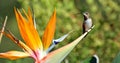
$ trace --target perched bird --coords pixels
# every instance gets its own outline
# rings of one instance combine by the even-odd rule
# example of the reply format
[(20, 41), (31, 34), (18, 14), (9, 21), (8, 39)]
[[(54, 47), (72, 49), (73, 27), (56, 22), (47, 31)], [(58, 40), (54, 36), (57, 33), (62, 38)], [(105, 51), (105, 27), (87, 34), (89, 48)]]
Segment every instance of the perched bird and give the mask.
[(86, 13), (83, 13), (84, 18), (83, 25), (83, 33), (84, 33), (89, 30), (92, 26), (92, 19), (90, 17), (88, 12), (84, 12)]

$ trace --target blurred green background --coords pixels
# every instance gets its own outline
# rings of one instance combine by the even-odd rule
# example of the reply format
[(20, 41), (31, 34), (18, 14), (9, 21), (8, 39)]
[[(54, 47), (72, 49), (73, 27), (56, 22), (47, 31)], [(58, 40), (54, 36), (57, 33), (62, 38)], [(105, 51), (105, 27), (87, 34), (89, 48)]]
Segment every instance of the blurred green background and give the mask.
[[(21, 40), (23, 40), (22, 39), (19, 32), (16, 21), (13, 8), (16, 7), (21, 10), (23, 7), (27, 12), (27, 10), (29, 6), (33, 6), (34, 11), (36, 19), (37, 27), (37, 29), (41, 37), (43, 34), (43, 32), (50, 17), (51, 16), (54, 9), (55, 7), (57, 11), (57, 25), (56, 29), (55, 36), (54, 38), (58, 38), (63, 35), (69, 32), (70, 31), (74, 30), (74, 32), (73, 33), (69, 35), (69, 37), (54, 48), (55, 49), (56, 49), (65, 45), (71, 42), (81, 35), (82, 31), (82, 27), (83, 17), (80, 13), (87, 11), (90, 13), (91, 17), (93, 20), (95, 27), (89, 34), (86, 38), (81, 41), (73, 50), (65, 59), (62, 63), (79, 63), (86, 59), (86, 58), (90, 57), (94, 54), (96, 54), (98, 55), (100, 59), (100, 63), (111, 63), (119, 51), (120, 45), (120, 38), (119, 40), (120, 34), (120, 11), (120, 0), (1, 0), (0, 3), (0, 27), (2, 27), (3, 22), (5, 18), (5, 16), (8, 16), (8, 20), (6, 29), (11, 30), (14, 35)], [(2, 42), (0, 45), (0, 52), (5, 52), (11, 50), (21, 50), (20, 48), (9, 39), (4, 36), (3, 37)], [(26, 58), (20, 59), (13, 61), (6, 59), (1, 59), (0, 57), (0, 63), (33, 63), (34, 61), (30, 58)]]

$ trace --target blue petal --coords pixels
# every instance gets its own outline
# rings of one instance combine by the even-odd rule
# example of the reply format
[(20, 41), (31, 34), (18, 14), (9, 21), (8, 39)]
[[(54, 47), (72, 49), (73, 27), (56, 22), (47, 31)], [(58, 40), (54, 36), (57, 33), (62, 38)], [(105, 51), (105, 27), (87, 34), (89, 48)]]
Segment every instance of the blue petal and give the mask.
[(72, 31), (68, 33), (57, 39), (53, 40), (53, 41), (52, 45), (48, 48), (47, 53), (52, 50), (55, 46), (56, 45), (64, 40)]

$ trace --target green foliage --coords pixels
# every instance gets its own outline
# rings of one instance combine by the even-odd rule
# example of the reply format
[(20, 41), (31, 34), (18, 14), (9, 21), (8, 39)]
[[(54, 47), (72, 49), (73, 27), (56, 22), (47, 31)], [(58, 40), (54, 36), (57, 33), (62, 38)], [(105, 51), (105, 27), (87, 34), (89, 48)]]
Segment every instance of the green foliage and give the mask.
[(90, 63), (91, 58), (87, 58), (81, 63)]
[[(79, 36), (80, 36), (82, 32), (82, 27), (81, 29), (83, 19), (82, 15), (76, 13), (81, 13), (87, 11), (89, 12), (93, 20), (95, 27), (85, 39), (83, 39), (83, 41), (77, 45), (77, 47), (73, 49), (73, 50), (66, 59), (68, 62), (69, 63), (78, 63), (91, 55), (95, 53), (99, 56), (100, 60), (100, 63), (111, 63), (114, 57), (115, 57), (119, 50), (120, 44), (120, 38), (119, 40), (120, 35), (119, 31), (120, 31), (119, 27), (120, 27), (120, 7), (120, 1), (118, 0), (73, 0), (34, 0), (17, 0), (17, 2), (12, 1), (16, 7), (27, 10), (29, 6), (33, 6), (33, 9), (35, 14), (37, 26), (37, 29), (41, 37), (41, 35), (42, 35), (46, 25), (55, 7), (57, 11), (57, 24), (55, 38), (58, 38), (63, 35), (72, 30), (75, 30), (72, 35), (68, 37), (67, 40), (64, 41), (57, 45), (55, 49), (56, 49), (71, 42)], [(11, 16), (15, 17), (14, 14), (10, 14), (8, 17), (9, 20), (8, 19), (7, 29), (9, 29), (19, 38), (20, 36), (19, 31), (17, 28), (16, 22), (15, 18), (12, 18)], [(10, 42), (10, 40), (4, 37), (0, 46), (0, 52), (4, 52), (11, 49), (16, 50), (16, 49), (20, 50), (20, 49), (15, 47), (18, 47), (12, 42)], [(4, 14), (2, 13), (0, 14), (6, 15), (7, 15), (12, 12), (12, 13), (14, 13), (13, 8), (12, 8), (8, 5), (10, 12), (7, 12), (7, 14), (5, 14), (6, 8), (5, 4), (2, 5), (4, 5), (2, 9), (4, 8), (4, 9), (2, 12), (4, 11)], [(8, 60), (6, 61), (2, 59), (0, 59), (0, 61), (5, 61), (2, 63), (14, 63), (14, 61), (10, 61)], [(24, 59), (25, 60), (26, 60), (25, 63), (33, 63), (27, 61), (28, 59)], [(18, 61), (23, 61), (23, 59), (19, 59), (21, 60)], [(0, 15), (1, 18), (3, 16), (1, 15)], [(6, 6), (7, 4), (8, 2), (6, 2)], [(1, 1), (1, 2), (5, 3), (2, 1)], [(12, 4), (12, 3), (8, 3), (10, 4)], [(11, 18), (9, 18), (10, 15)], [(62, 62), (65, 63), (65, 61)], [(12, 6), (14, 7), (13, 4)], [(6, 39), (8, 40), (5, 40)]]
[(112, 63), (120, 63), (120, 51), (114, 59)]

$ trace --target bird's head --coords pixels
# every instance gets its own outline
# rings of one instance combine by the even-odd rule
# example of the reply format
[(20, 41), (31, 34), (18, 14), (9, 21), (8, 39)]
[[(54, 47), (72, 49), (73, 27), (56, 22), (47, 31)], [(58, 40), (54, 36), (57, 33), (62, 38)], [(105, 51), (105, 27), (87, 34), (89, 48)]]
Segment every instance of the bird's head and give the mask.
[(85, 20), (89, 18), (89, 13), (88, 12), (84, 12), (83, 15)]

